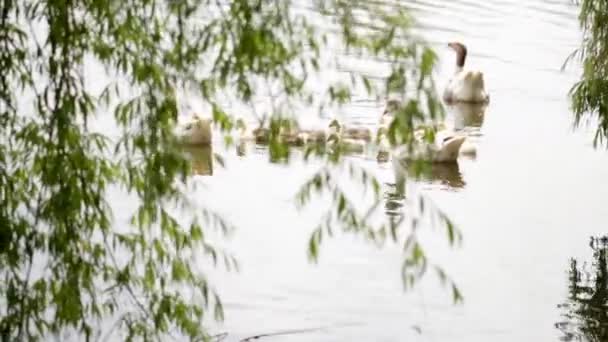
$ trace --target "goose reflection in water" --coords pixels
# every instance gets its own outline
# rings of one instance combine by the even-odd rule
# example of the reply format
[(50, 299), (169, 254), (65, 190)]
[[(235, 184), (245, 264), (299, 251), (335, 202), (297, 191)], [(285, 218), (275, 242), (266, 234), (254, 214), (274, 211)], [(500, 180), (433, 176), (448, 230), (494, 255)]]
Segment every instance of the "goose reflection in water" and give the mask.
[(608, 270), (607, 266), (608, 258), (608, 236), (591, 237), (590, 247), (593, 251), (593, 261), (588, 268), (584, 262), (582, 266), (572, 257), (568, 271), (568, 297), (565, 303), (557, 305), (562, 311), (563, 321), (555, 323), (555, 327), (563, 333), (561, 341), (608, 341)]
[(447, 112), (452, 116), (453, 120), (454, 130), (462, 130), (468, 127), (473, 127), (480, 128), (483, 124), (484, 119), (486, 110), (488, 105), (486, 104), (460, 103), (456, 103), (451, 105), (446, 106)]
[(183, 149), (186, 153), (188, 158), (190, 158), (191, 162), (192, 169), (192, 173), (198, 175), (213, 175), (213, 150), (211, 145), (206, 146), (184, 146)]
[[(459, 169), (458, 163), (436, 163), (423, 166), (431, 168), (426, 170), (421, 170), (420, 165), (409, 165), (407, 169), (399, 172), (406, 171), (409, 178), (413, 180), (421, 181), (433, 184), (440, 184), (446, 186), (450, 189), (456, 189), (463, 188), (466, 184), (463, 179)], [(402, 174), (397, 174), (396, 183), (385, 183), (387, 189), (384, 193), (384, 207), (386, 215), (395, 221), (399, 221), (403, 214), (402, 209), (406, 200), (405, 183), (402, 183), (405, 179)]]
[(459, 167), (458, 163), (444, 163), (442, 164), (434, 164), (430, 166), (430, 174), (421, 174), (417, 179), (428, 181), (432, 183), (438, 182), (443, 185), (446, 185), (451, 188), (463, 188), (466, 184), (463, 179)]
[(402, 160), (393, 160), (394, 170), (397, 184), (404, 182), (406, 178), (417, 181), (421, 181), (427, 183), (444, 185), (453, 190), (463, 188), (466, 184), (461, 174), (458, 162), (450, 163), (437, 163), (415, 162), (408, 163)]

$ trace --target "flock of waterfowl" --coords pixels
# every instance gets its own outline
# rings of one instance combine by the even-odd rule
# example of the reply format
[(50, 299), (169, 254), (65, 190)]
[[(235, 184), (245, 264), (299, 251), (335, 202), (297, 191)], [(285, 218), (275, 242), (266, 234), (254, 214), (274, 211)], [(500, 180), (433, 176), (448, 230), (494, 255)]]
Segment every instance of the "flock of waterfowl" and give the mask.
[[(449, 163), (456, 162), (460, 154), (473, 154), (477, 151), (472, 144), (465, 144), (467, 137), (452, 129), (447, 129), (442, 125), (436, 133), (434, 142), (430, 143), (424, 140), (422, 128), (414, 133), (417, 143), (414, 149), (403, 146), (391, 146), (387, 136), (388, 128), (401, 105), (401, 101), (394, 99), (388, 99), (383, 112), (379, 117), (375, 130), (368, 127), (347, 127), (336, 119), (331, 120), (327, 127), (315, 129), (287, 128), (279, 130), (279, 139), (287, 144), (295, 146), (302, 146), (312, 143), (325, 144), (329, 147), (339, 144), (344, 152), (362, 153), (370, 142), (374, 142), (377, 148), (377, 161), (382, 162), (391, 159), (402, 162), (414, 159), (418, 160), (422, 159), (436, 163)], [(452, 42), (447, 45), (456, 53), (456, 69), (454, 74), (448, 82), (443, 93), (443, 100), (447, 105), (462, 104), (483, 105), (489, 103), (489, 96), (485, 89), (483, 73), (479, 71), (464, 69), (467, 52), (466, 46), (458, 42)], [(194, 115), (185, 122), (178, 125), (176, 132), (184, 144), (210, 146), (212, 142), (212, 119)], [(259, 127), (252, 129), (240, 118), (236, 123), (236, 145), (254, 141), (257, 145), (269, 143), (270, 127)]]

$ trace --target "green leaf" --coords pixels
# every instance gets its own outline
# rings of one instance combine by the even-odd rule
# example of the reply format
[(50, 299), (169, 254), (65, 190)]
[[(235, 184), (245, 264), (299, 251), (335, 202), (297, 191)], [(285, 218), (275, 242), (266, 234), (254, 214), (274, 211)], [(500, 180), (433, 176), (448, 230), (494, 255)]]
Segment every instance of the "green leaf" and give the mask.
[(172, 279), (175, 281), (180, 282), (184, 280), (188, 277), (189, 273), (188, 268), (181, 259), (174, 259), (172, 265), (171, 273), (172, 275)]

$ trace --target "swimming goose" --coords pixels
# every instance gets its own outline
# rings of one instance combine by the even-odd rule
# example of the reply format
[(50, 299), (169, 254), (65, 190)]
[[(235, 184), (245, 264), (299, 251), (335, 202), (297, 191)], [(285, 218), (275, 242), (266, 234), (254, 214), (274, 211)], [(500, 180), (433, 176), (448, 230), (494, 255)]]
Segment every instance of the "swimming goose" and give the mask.
[(245, 156), (248, 152), (251, 142), (255, 141), (255, 137), (251, 129), (246, 125), (245, 121), (241, 118), (236, 120), (235, 125), (236, 133), (237, 133), (236, 137), (233, 137), (236, 149), (237, 155), (241, 157)]
[[(308, 130), (301, 130), (294, 127), (289, 128), (281, 127), (279, 134), (279, 139), (286, 144), (292, 146), (302, 146), (309, 143), (320, 142), (324, 142), (326, 137), (326, 132), (323, 130), (316, 130), (312, 129)], [(264, 145), (269, 143), (270, 135), (270, 128), (261, 127), (251, 130), (249, 130), (244, 122), (240, 118), (237, 122), (237, 127), (239, 131), (239, 140), (242, 141), (255, 141), (257, 144)]]
[(252, 141), (256, 139), (255, 138), (254, 134), (242, 118), (238, 118), (235, 122), (235, 128), (237, 132), (237, 138), (236, 138), (238, 142)]
[(176, 126), (175, 132), (182, 143), (190, 145), (210, 145), (212, 138), (212, 131), (211, 127), (213, 119), (209, 118), (204, 118), (198, 114), (194, 114), (192, 117), (181, 123)]
[(387, 136), (387, 127), (379, 127), (376, 138), (376, 142), (378, 150), (376, 159), (380, 163), (387, 162), (390, 157), (390, 143)]
[(350, 139), (361, 140), (368, 142), (372, 141), (372, 133), (370, 129), (365, 127), (346, 127), (348, 128), (344, 128), (343, 134), (348, 138)]
[(475, 103), (484, 103), (489, 102), (489, 96), (485, 90), (483, 73), (479, 71), (463, 70), (467, 54), (467, 49), (464, 44), (457, 42), (452, 42), (447, 45), (456, 52), (456, 69), (455, 73), (449, 82), (443, 94), (443, 98), (446, 103), (462, 102)]
[(452, 163), (457, 162), (461, 147), (465, 141), (467, 137), (444, 130), (436, 133), (434, 143), (429, 143), (424, 140), (419, 132), (416, 132), (417, 143), (413, 146), (413, 150), (410, 152), (407, 146), (402, 146), (395, 152), (399, 157), (399, 159), (410, 160), (424, 160), (436, 163)]
[(372, 133), (370, 129), (366, 127), (346, 127), (341, 124), (337, 119), (333, 119), (328, 126), (331, 132), (332, 128), (338, 130), (340, 134), (343, 138), (348, 139), (362, 140), (369, 143), (372, 139)]
[(350, 153), (363, 153), (367, 142), (363, 139), (352, 138), (351, 136), (344, 134), (344, 129), (338, 121), (334, 119), (331, 122), (329, 126), (330, 132), (327, 138), (327, 143), (330, 148), (334, 148), (339, 145), (345, 152)]

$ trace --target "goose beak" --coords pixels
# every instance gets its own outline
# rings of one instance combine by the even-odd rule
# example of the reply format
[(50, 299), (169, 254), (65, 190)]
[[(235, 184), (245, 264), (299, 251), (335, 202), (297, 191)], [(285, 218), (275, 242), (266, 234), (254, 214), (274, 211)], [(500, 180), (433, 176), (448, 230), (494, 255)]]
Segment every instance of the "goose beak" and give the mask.
[(450, 149), (458, 150), (459, 149), (466, 139), (466, 137), (464, 136), (458, 136), (454, 137), (445, 142), (446, 147)]

